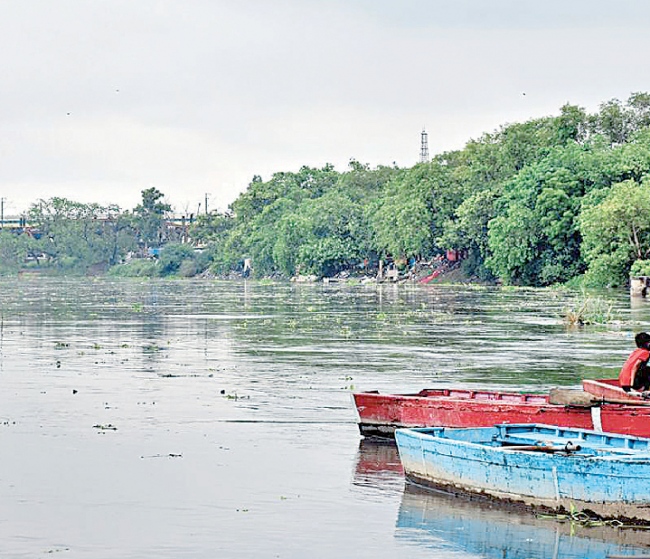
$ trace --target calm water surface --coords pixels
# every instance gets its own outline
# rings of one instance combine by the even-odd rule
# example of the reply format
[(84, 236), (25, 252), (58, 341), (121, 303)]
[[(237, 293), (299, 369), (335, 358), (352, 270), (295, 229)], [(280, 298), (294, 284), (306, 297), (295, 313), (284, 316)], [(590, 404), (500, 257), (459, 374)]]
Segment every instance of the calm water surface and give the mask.
[(373, 444), (359, 438), (351, 390), (413, 391), (424, 387), (478, 385), (510, 389), (545, 390), (554, 386), (578, 386), (580, 379), (614, 375), (633, 346), (633, 332), (650, 327), (650, 303), (630, 300), (625, 291), (599, 294), (611, 303), (618, 322), (606, 328), (567, 330), (561, 321), (562, 309), (582, 295), (568, 292), (477, 289), (427, 286), (340, 286), (212, 282), (155, 282), (49, 279), (0, 279), (0, 558), (37, 557), (55, 554), (69, 558), (341, 558), (594, 558), (643, 552), (650, 535), (614, 530), (590, 531), (405, 487), (394, 446)]

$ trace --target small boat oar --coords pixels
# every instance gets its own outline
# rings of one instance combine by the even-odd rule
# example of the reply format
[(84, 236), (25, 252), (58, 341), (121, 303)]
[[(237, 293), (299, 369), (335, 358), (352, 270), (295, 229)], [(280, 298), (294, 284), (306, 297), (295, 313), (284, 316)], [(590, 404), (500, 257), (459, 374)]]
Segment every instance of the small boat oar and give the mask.
[(564, 446), (554, 446), (551, 444), (518, 445), (504, 445), (502, 450), (527, 451), (545, 452), (549, 453), (564, 452), (569, 453), (582, 450), (580, 445), (575, 445), (568, 441)]
[[(622, 404), (632, 406), (650, 406), (650, 400), (631, 400), (611, 398), (606, 398), (602, 399), (594, 400), (594, 403), (603, 404)], [(637, 557), (636, 555), (632, 557)]]

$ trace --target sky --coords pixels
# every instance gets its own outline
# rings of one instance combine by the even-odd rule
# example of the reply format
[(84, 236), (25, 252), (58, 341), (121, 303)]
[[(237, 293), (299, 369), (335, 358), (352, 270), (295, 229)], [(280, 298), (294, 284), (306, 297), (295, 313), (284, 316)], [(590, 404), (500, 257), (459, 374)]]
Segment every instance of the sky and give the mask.
[(0, 190), (5, 216), (19, 214), (41, 198), (62, 197), (85, 203), (116, 204), (131, 210), (141, 199), (141, 191), (152, 186), (160, 190), (179, 215), (206, 211), (225, 210), (258, 174), (267, 181), (273, 173), (330, 163), (343, 172), (352, 158), (370, 165), (412, 166), (419, 160), (421, 129), (427, 129), (430, 154), (461, 148), (469, 141), (506, 124), (554, 114), (567, 102), (594, 112), (602, 102), (615, 98), (625, 101), (632, 92), (650, 92), (650, 2), (643, 0), (279, 0), (0, 0)]

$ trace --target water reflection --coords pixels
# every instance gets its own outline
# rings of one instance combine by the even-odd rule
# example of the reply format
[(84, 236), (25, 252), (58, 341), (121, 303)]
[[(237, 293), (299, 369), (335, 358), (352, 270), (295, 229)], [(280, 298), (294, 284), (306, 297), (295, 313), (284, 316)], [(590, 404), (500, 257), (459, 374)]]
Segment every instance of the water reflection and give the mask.
[(465, 552), (491, 559), (604, 559), (615, 556), (633, 556), (648, 552), (650, 548), (650, 534), (645, 531), (615, 528), (610, 526), (588, 527), (575, 523), (538, 519), (532, 513), (508, 511), (498, 506), (475, 500), (468, 500), (408, 484), (405, 488), (396, 525), (396, 538), (414, 545), (452, 552)]
[(399, 543), (433, 552), (434, 557), (462, 556), (466, 554), (487, 559), (604, 559), (615, 556), (648, 556), (650, 552), (650, 531), (623, 529), (610, 526), (587, 527), (581, 524), (540, 518), (529, 512), (515, 511), (481, 500), (463, 498), (422, 488), (409, 483), (405, 484), (397, 448), (394, 444), (366, 439), (361, 439), (359, 446), (353, 484), (367, 491), (371, 490), (384, 492), (403, 488), (396, 526), (395, 538)]
[(400, 491), (404, 483), (403, 471), (395, 443), (391, 441), (386, 441), (371, 439), (360, 439), (353, 482), (355, 486), (368, 489), (381, 491), (390, 490)]

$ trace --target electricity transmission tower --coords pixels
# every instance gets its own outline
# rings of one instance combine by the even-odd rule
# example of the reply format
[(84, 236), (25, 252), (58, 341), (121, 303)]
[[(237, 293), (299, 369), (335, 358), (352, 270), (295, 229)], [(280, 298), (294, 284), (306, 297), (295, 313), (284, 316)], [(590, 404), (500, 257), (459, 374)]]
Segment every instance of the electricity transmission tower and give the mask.
[(421, 135), (420, 163), (425, 163), (429, 161), (428, 137), (427, 131), (423, 128)]

